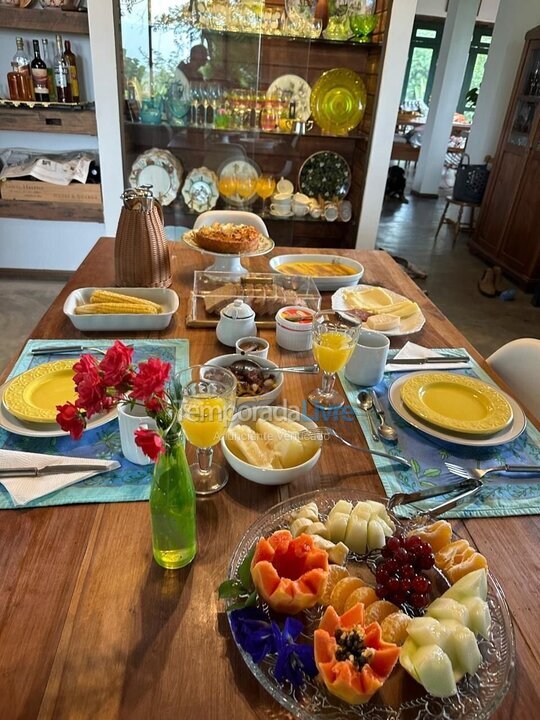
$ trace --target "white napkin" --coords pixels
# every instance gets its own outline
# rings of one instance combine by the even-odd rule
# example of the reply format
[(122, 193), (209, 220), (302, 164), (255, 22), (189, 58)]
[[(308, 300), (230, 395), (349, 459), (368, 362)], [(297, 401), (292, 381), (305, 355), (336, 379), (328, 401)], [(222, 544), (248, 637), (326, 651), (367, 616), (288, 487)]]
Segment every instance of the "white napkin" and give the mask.
[[(419, 370), (420, 371), (435, 370), (458, 369), (472, 366), (470, 360), (465, 362), (443, 363), (407, 364), (392, 364), (391, 360), (385, 367), (386, 372), (400, 371), (398, 372)], [(395, 356), (395, 358), (410, 359), (439, 356), (445, 355), (430, 348), (426, 348), (411, 342), (407, 342), (404, 346)]]
[[(0, 482), (6, 489), (17, 506), (25, 505), (32, 500), (36, 499), (100, 473), (94, 470), (87, 472), (83, 471), (63, 474), (53, 474), (36, 477), (31, 475), (19, 477), (0, 477)], [(117, 468), (121, 465), (116, 461), (97, 460), (88, 458), (42, 454), (0, 449), (0, 468), (17, 467), (42, 467), (52, 464), (102, 464), (104, 473)]]

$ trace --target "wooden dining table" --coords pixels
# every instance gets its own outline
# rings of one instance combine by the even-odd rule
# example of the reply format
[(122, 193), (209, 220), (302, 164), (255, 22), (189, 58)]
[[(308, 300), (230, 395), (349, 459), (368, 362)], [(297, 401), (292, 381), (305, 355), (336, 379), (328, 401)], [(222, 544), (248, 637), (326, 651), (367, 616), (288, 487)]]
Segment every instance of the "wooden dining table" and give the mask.
[[(221, 492), (197, 501), (198, 551), (192, 565), (177, 571), (165, 571), (152, 560), (149, 511), (147, 502), (70, 505), (0, 511), (0, 716), (1, 720), (144, 718), (204, 720), (290, 717), (249, 672), (232, 638), (222, 602), (216, 588), (226, 576), (231, 555), (248, 527), (275, 503), (318, 488), (360, 488), (371, 494), (384, 494), (371, 457), (328, 442), (314, 471), (288, 485), (268, 487), (249, 482), (231, 471), (228, 484)], [(504, 590), (511, 611), (516, 641), (515, 679), (494, 717), (500, 720), (531, 720), (540, 710), (540, 626), (538, 608), (540, 593), (540, 520), (538, 515), (453, 521), (454, 528), (486, 556), (490, 569)], [(427, 347), (464, 347), (491, 375), (485, 360), (385, 251), (342, 251), (365, 266), (364, 282), (386, 286), (418, 302), (427, 320), (413, 340)], [(122, 333), (80, 333), (63, 313), (64, 299), (77, 287), (114, 286), (114, 239), (101, 237), (31, 333), (31, 338), (79, 338), (90, 343), (94, 337), (122, 337)], [(207, 266), (207, 258), (177, 242), (170, 245), (174, 291), (180, 296), (180, 308), (167, 329), (159, 333), (131, 333), (123, 337), (189, 338), (191, 365), (231, 351), (218, 343), (213, 328), (186, 328), (186, 311), (193, 282), (193, 271)], [(319, 379), (311, 375), (286, 375), (282, 399), (299, 406)], [(279, 363), (299, 364), (299, 356), (277, 347), (273, 330), (262, 330), (261, 335), (271, 342), (270, 358)], [(268, 256), (243, 260), (249, 270), (268, 271)], [(344, 433), (352, 441), (365, 444), (359, 424), (350, 422)], [(401, 347), (407, 338), (393, 337), (391, 347)], [(303, 251), (277, 247), (272, 254)], [(329, 306), (329, 293), (324, 293), (322, 306)]]

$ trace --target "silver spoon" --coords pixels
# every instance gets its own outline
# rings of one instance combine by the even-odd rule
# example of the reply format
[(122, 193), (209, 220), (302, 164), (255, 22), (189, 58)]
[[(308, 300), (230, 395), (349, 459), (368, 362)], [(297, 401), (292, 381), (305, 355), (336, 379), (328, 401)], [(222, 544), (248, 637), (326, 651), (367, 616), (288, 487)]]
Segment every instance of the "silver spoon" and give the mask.
[(380, 423), (378, 428), (378, 432), (381, 438), (390, 442), (396, 442), (398, 438), (396, 430), (393, 427), (386, 423), (384, 410), (376, 393), (372, 390), (370, 394), (372, 399), (374, 409), (379, 419)]
[(368, 419), (373, 440), (379, 442), (380, 440), (379, 435), (370, 411), (373, 409), (373, 401), (371, 395), (366, 391), (360, 391), (357, 397), (360, 408), (366, 412)]
[(343, 437), (330, 427), (319, 426), (311, 430), (306, 430), (298, 434), (299, 439), (312, 439), (321, 441), (326, 439), (334, 438), (351, 448), (367, 454), (386, 458), (394, 462), (401, 464), (408, 468), (411, 468), (411, 463), (403, 457), (373, 450), (359, 446), (350, 442)]
[(255, 370), (259, 370), (265, 373), (283, 372), (300, 373), (314, 374), (319, 372), (319, 368), (317, 364), (298, 366), (276, 367), (278, 368), (268, 367), (264, 367), (254, 360), (250, 359), (242, 359), (231, 364), (230, 369), (238, 370), (241, 372), (247, 372)]

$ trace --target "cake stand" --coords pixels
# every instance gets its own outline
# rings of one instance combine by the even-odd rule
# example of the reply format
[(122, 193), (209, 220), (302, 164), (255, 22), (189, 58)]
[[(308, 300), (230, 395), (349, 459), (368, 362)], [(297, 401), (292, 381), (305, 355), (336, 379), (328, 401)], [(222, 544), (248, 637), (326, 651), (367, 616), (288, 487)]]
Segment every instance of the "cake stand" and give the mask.
[(259, 246), (255, 249), (244, 253), (236, 254), (220, 253), (204, 249), (198, 246), (195, 239), (195, 231), (190, 230), (183, 235), (182, 239), (185, 244), (205, 255), (212, 256), (214, 260), (213, 264), (205, 269), (211, 271), (224, 272), (240, 274), (247, 274), (249, 270), (242, 265), (241, 260), (248, 257), (262, 256), (268, 253), (273, 249), (275, 244), (273, 240), (262, 235), (259, 242)]

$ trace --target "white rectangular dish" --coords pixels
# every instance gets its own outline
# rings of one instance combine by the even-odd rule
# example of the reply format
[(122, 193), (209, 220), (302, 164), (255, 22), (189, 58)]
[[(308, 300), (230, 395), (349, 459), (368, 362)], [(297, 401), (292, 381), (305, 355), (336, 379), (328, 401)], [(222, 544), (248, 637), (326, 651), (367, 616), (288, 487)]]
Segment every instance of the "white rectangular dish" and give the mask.
[(269, 263), (273, 271), (283, 274), (287, 274), (279, 270), (279, 266), (291, 263), (325, 263), (340, 264), (346, 266), (352, 270), (355, 274), (345, 275), (307, 276), (305, 277), (312, 277), (314, 283), (318, 290), (327, 291), (335, 291), (341, 287), (352, 286), (357, 284), (364, 274), (364, 267), (356, 260), (338, 255), (322, 254), (289, 254), (285, 255), (276, 256), (270, 259)]
[[(119, 331), (160, 330), (165, 329), (170, 323), (173, 314), (179, 309), (179, 298), (175, 291), (165, 288), (126, 288), (108, 287), (104, 288), (88, 287), (75, 290), (67, 297), (63, 309), (65, 314), (76, 328), (83, 331)], [(89, 303), (91, 295), (96, 290), (106, 290), (121, 294), (128, 295), (152, 301), (162, 306), (163, 312), (156, 314), (102, 314), (80, 315), (75, 313), (76, 306)]]

